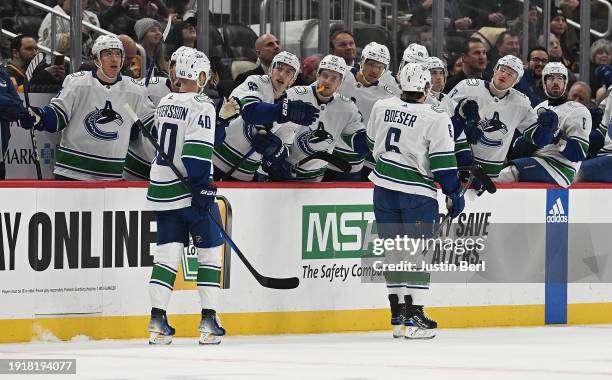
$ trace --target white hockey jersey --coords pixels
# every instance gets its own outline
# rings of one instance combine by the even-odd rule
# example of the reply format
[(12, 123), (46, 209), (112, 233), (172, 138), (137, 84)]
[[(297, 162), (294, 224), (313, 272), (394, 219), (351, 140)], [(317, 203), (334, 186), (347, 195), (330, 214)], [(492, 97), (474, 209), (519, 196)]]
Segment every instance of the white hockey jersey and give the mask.
[[(457, 106), (456, 102), (449, 97), (448, 95), (441, 93), (438, 98), (431, 92), (427, 97), (425, 103), (433, 105), (443, 110), (452, 118), (454, 115), (456, 106)], [(460, 133), (455, 135), (455, 154), (459, 157), (460, 154), (464, 152), (470, 152), (470, 148), (464, 131), (462, 130)]]
[(54, 174), (80, 180), (121, 180), (129, 143), (132, 124), (131, 119), (124, 109), (124, 104), (129, 104), (147, 128), (152, 125), (154, 108), (146, 94), (146, 89), (132, 78), (122, 77), (114, 84), (110, 86), (104, 85), (97, 79), (93, 71), (82, 71), (70, 75), (65, 78), (62, 89), (49, 105), (55, 113), (58, 121), (57, 130), (62, 132), (61, 141), (57, 151)]
[(600, 124), (598, 127), (601, 134), (605, 136), (604, 141), (604, 145), (598, 154), (598, 156), (612, 156), (612, 138), (608, 132), (608, 125), (612, 123), (612, 91), (609, 96), (604, 101), (605, 110)]
[(454, 152), (454, 140), (452, 123), (448, 114), (438, 107), (429, 104), (408, 103), (394, 97), (376, 102), (372, 111), (367, 127), (368, 138), (374, 142), (373, 156), (377, 165), (368, 178), (376, 185), (393, 190), (411, 194), (416, 194), (436, 198), (437, 191), (434, 181), (433, 173), (438, 170), (447, 170), (456, 169), (456, 160)]
[[(373, 105), (378, 100), (395, 96), (391, 89), (380, 81), (368, 87), (362, 85), (356, 78), (357, 69), (354, 68), (346, 77), (343, 82), (338, 91), (342, 95), (352, 100), (363, 117), (363, 124), (367, 125)], [(364, 157), (360, 156), (353, 150), (341, 139), (335, 147), (333, 154), (344, 159), (351, 164), (351, 172), (360, 172), (364, 165)], [(332, 165), (329, 170), (339, 171)], [(373, 161), (370, 165), (365, 164), (373, 169)]]
[[(343, 140), (348, 148), (353, 151), (352, 143), (354, 135), (365, 128), (356, 105), (349, 99), (337, 93), (333, 97), (327, 104), (320, 104), (316, 96), (314, 86), (297, 86), (287, 90), (287, 95), (290, 100), (300, 100), (318, 106), (320, 110), (318, 119), (308, 127), (290, 123), (282, 128), (292, 128), (295, 132), (295, 136), (288, 161), (292, 164), (297, 164), (303, 159), (317, 152), (324, 152), (332, 153), (339, 142)], [(328, 166), (327, 162), (319, 160), (312, 160), (295, 168), (296, 179), (301, 181), (320, 182)]]
[[(124, 180), (149, 180), (149, 175), (151, 167), (151, 162), (156, 155), (156, 151), (153, 145), (140, 133), (135, 140), (131, 140), (129, 146), (124, 169), (123, 176)], [(146, 86), (148, 97), (156, 108), (162, 98), (171, 93), (169, 79), (164, 77), (152, 77), (147, 88)], [(137, 81), (144, 86), (145, 80)]]
[[(554, 110), (558, 116), (559, 120), (559, 129), (563, 131), (567, 140), (573, 139), (579, 143), (585, 157), (588, 153), (589, 147), (589, 136), (592, 125), (592, 120), (588, 109), (581, 104), (573, 101), (567, 101), (560, 105), (556, 106), (550, 106), (548, 100), (537, 105), (535, 109), (546, 108)], [(581, 162), (571, 162), (560, 153), (564, 148), (564, 141), (561, 141), (557, 144), (550, 144), (536, 151), (533, 158), (540, 163), (551, 176), (560, 186), (569, 187), (580, 167)]]
[[(156, 111), (155, 124), (159, 134), (158, 141), (160, 145), (171, 159), (183, 177), (189, 177), (184, 163), (186, 159), (195, 160), (195, 165), (210, 166), (209, 183), (212, 179), (212, 157), (214, 146), (216, 116), (214, 104), (207, 96), (194, 93), (174, 93), (168, 95), (161, 100)], [(150, 174), (150, 183), (147, 194), (148, 207), (155, 210), (168, 210), (188, 207), (191, 203), (191, 194), (159, 155), (153, 163)]]
[[(262, 155), (252, 150), (251, 138), (258, 129), (264, 128), (264, 126), (246, 124), (242, 118), (238, 117), (230, 122), (230, 124), (226, 129), (226, 136), (223, 144), (215, 149), (213, 159), (214, 165), (222, 171), (226, 173), (235, 165), (240, 163), (237, 169), (232, 173), (232, 177), (236, 178), (243, 181), (252, 181), (255, 173), (261, 165)], [(230, 97), (239, 99), (241, 107), (253, 102), (257, 102), (274, 103), (274, 94), (272, 85), (269, 76), (265, 75), (251, 75), (242, 84), (232, 91)], [(284, 128), (284, 124), (274, 124), (268, 128), (284, 139), (281, 133), (277, 133), (278, 130)], [(248, 155), (248, 158), (243, 158)]]
[(474, 161), (480, 165), (485, 173), (494, 179), (498, 177), (499, 173), (503, 167), (515, 130), (519, 130), (529, 142), (532, 142), (531, 137), (537, 126), (537, 115), (526, 96), (512, 88), (501, 98), (494, 97), (489, 90), (489, 83), (479, 79), (467, 79), (462, 81), (453, 88), (449, 94), (450, 98), (457, 103), (463, 99), (474, 100), (478, 103), (481, 121), (480, 126), (484, 129), (484, 134), (477, 144), (472, 145)]

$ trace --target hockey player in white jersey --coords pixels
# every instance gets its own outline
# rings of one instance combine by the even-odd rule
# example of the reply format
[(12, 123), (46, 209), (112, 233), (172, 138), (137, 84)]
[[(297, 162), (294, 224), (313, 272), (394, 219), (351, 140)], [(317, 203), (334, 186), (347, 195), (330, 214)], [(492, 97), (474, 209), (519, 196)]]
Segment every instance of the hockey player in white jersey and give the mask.
[(184, 246), (190, 233), (197, 251), (198, 262), (197, 285), (201, 305), (200, 344), (219, 344), (225, 332), (216, 313), (220, 288), (222, 235), (217, 226), (210, 218), (209, 210), (221, 221), (220, 214), (215, 201), (216, 188), (212, 184), (212, 157), (215, 129), (215, 107), (210, 98), (198, 92), (206, 83), (210, 75), (210, 64), (204, 53), (192, 49), (181, 52), (176, 64), (176, 75), (181, 84), (179, 93), (169, 94), (161, 100), (157, 108), (155, 124), (159, 132), (158, 142), (180, 173), (187, 178), (193, 188), (192, 193), (181, 183), (162, 156), (158, 155), (151, 168), (151, 179), (147, 194), (147, 204), (155, 211), (157, 223), (157, 243), (153, 268), (149, 284), (149, 291), (152, 305), (149, 329), (149, 344), (170, 344), (176, 330), (169, 325), (166, 313)]
[[(390, 60), (390, 54), (387, 47), (372, 41), (363, 48), (359, 65), (359, 69), (352, 67), (346, 75), (338, 91), (342, 95), (352, 100), (363, 117), (363, 124), (367, 124), (372, 107), (377, 100), (394, 96), (392, 90), (386, 85), (378, 81), (382, 75), (388, 72)], [(344, 140), (340, 139), (332, 153), (352, 164), (350, 173), (343, 173), (332, 165), (326, 171), (324, 181), (362, 181), (361, 171), (364, 165), (364, 157), (351, 149)]]
[(132, 126), (123, 106), (129, 104), (148, 129), (153, 123), (154, 108), (147, 96), (145, 87), (131, 78), (121, 76), (119, 72), (124, 58), (123, 46), (120, 40), (113, 36), (99, 36), (92, 47), (96, 68), (90, 72), (83, 71), (72, 74), (65, 78), (62, 89), (49, 105), (42, 108), (31, 107), (31, 114), (35, 120), (34, 128), (50, 132), (61, 132), (61, 142), (57, 148), (54, 172), (57, 179), (86, 180), (118, 180), (122, 178)]
[(448, 96), (442, 92), (448, 75), (446, 66), (440, 58), (436, 57), (429, 57), (427, 67), (429, 68), (432, 79), (431, 90), (426, 102), (444, 110), (451, 118), (454, 127), (455, 149), (455, 153), (457, 160), (458, 167), (464, 167), (472, 164), (472, 159), (471, 150), (468, 144), (464, 131), (465, 120), (460, 115), (456, 113), (456, 103)]
[[(373, 156), (377, 163), (370, 177), (375, 186), (373, 196), (374, 210), (379, 238), (394, 239), (398, 235), (406, 235), (410, 238), (431, 237), (434, 223), (439, 220), (436, 181), (446, 196), (450, 214), (453, 218), (458, 216), (464, 208), (464, 201), (457, 173), (452, 123), (449, 116), (442, 109), (424, 103), (431, 86), (431, 75), (427, 68), (417, 63), (405, 64), (399, 76), (403, 92), (401, 98), (391, 98), (378, 101), (374, 106), (367, 127), (368, 138), (374, 142)], [(404, 337), (411, 339), (426, 339), (434, 337), (437, 323), (424, 314), (423, 306), (429, 286), (429, 274), (425, 272), (386, 272), (385, 277), (388, 289), (394, 337), (401, 337), (401, 326), (405, 326)]]
[(612, 182), (612, 92), (605, 100), (605, 109), (600, 123), (595, 132), (603, 136), (603, 147), (597, 153), (595, 157), (583, 161), (575, 180), (577, 182)]
[[(548, 109), (554, 112), (559, 121), (558, 141), (536, 150), (528, 157), (517, 158), (511, 161), (499, 174), (498, 182), (543, 182), (557, 184), (563, 187), (569, 187), (588, 152), (589, 142), (588, 138), (591, 130), (591, 116), (588, 110), (580, 103), (568, 100), (566, 92), (568, 80), (568, 70), (561, 62), (550, 62), (544, 68), (542, 74), (544, 91), (548, 99), (536, 106), (538, 113)], [(524, 145), (531, 145), (521, 136), (516, 140), (513, 148), (525, 151)]]
[[(268, 75), (256, 75), (250, 76), (230, 94), (230, 98), (237, 100), (240, 106), (240, 116), (231, 122), (226, 129), (226, 137), (222, 144), (215, 149), (213, 161), (215, 168), (215, 178), (219, 179), (230, 174), (232, 179), (240, 181), (253, 181), (257, 170), (261, 167), (262, 154), (269, 143), (263, 134), (255, 139), (259, 132), (265, 130), (271, 131), (279, 135), (283, 135), (283, 123), (291, 122), (302, 125), (309, 125), (318, 117), (318, 109), (312, 105), (298, 100), (287, 99), (285, 92), (293, 83), (297, 77), (300, 65), (297, 57), (289, 52), (281, 52), (274, 57)], [(286, 158), (286, 150), (276, 158), (280, 160)], [(287, 142), (292, 140), (291, 132), (285, 136)]]
[[(345, 75), (349, 75), (349, 69), (343, 58), (333, 55), (327, 55), (321, 61), (317, 70), (317, 80), (312, 86), (297, 86), (287, 90), (287, 97), (291, 100), (299, 100), (307, 103), (318, 104), (321, 112), (311, 125), (298, 125), (291, 123), (285, 128), (291, 128), (295, 131), (290, 155), (287, 160), (273, 160), (278, 153), (271, 149), (264, 162), (264, 168), (270, 175), (271, 179), (289, 179), (301, 181), (318, 182), (322, 180), (328, 165), (327, 161), (316, 159), (300, 164), (301, 161), (318, 152), (332, 153), (340, 140), (344, 140), (350, 150), (356, 152), (361, 157), (368, 153), (366, 138), (365, 127), (362, 121), (362, 117), (353, 101), (337, 93)], [(278, 142), (269, 145), (273, 147), (279, 146)], [(291, 167), (293, 172), (288, 172)]]
[(552, 143), (558, 130), (558, 121), (554, 112), (549, 110), (537, 115), (535, 111), (531, 106), (527, 97), (512, 87), (522, 78), (524, 69), (522, 61), (514, 56), (508, 55), (499, 59), (494, 69), (494, 73), (491, 82), (478, 79), (467, 79), (460, 82), (450, 93), (450, 98), (458, 103), (458, 111), (466, 120), (464, 130), (466, 137), (472, 148), (474, 162), (481, 166), (484, 172), (495, 181), (503, 167), (514, 134), (516, 129), (525, 136), (526, 141), (540, 147)]
[[(123, 174), (124, 180), (149, 180), (149, 175), (151, 167), (151, 162), (156, 154), (155, 149), (151, 143), (140, 133), (138, 129), (133, 129)], [(193, 48), (181, 46), (171, 55), (169, 66), (169, 78), (163, 77), (152, 77), (146, 87), (148, 96), (156, 108), (162, 98), (172, 92), (178, 92), (179, 86), (175, 72), (175, 67), (176, 61), (182, 52)], [(139, 82), (145, 85), (146, 78), (142, 78)], [(154, 136), (156, 131), (152, 130)]]
[(395, 77), (391, 75), (383, 75), (381, 78), (381, 82), (387, 85), (398, 98), (403, 94), (400, 85), (399, 73), (404, 66), (409, 63), (418, 63), (426, 66), (428, 63), (429, 54), (426, 47), (417, 43), (411, 43), (403, 52), (399, 67)]

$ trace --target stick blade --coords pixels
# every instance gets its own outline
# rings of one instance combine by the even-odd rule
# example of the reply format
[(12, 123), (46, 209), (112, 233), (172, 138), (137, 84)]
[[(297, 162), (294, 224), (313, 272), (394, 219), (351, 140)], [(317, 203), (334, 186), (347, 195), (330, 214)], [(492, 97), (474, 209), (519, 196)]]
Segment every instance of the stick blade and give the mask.
[(496, 186), (489, 176), (486, 174), (480, 166), (475, 165), (472, 170), (472, 174), (474, 175), (474, 178), (478, 180), (482, 185), (486, 191), (492, 194), (495, 193), (497, 189)]
[(44, 59), (44, 54), (42, 53), (38, 53), (30, 62), (28, 65), (26, 72), (26, 80), (29, 82), (31, 80), (33, 73), (35, 70), (40, 64)]
[(298, 287), (300, 282), (297, 277), (292, 277), (290, 278), (257, 278), (258, 282), (263, 286), (267, 288), (285, 290), (290, 289), (294, 289)]

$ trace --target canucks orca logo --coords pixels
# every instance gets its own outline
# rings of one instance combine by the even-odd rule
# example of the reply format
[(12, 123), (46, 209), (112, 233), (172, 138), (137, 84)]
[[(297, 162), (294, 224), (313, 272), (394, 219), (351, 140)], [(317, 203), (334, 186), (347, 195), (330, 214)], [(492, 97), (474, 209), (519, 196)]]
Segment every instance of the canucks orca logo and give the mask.
[(324, 124), (320, 121), (316, 130), (312, 130), (308, 129), (297, 136), (297, 142), (302, 151), (309, 155), (314, 154), (312, 153), (323, 151), (327, 151), (330, 145), (333, 144), (334, 139), (332, 135), (324, 129)]
[(484, 130), (484, 134), (479, 141), (481, 144), (495, 147), (503, 145), (503, 140), (509, 130), (507, 126), (499, 119), (499, 112), (494, 112), (492, 119), (485, 119), (480, 121), (479, 126)]
[(108, 127), (107, 124), (113, 123), (120, 127), (123, 123), (123, 119), (117, 112), (113, 110), (112, 105), (110, 101), (106, 101), (104, 108), (100, 109), (97, 108), (86, 116), (84, 122), (86, 131), (95, 138), (102, 140), (116, 140), (118, 137), (118, 131), (107, 132), (99, 128), (103, 126)]

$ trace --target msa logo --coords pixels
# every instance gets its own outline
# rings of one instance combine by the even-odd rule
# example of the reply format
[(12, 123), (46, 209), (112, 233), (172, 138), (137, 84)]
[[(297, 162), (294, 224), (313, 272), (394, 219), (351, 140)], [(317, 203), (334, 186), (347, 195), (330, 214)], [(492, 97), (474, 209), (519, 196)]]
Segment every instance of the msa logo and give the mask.
[(551, 208), (548, 212), (546, 219), (546, 223), (568, 223), (568, 218), (560, 198), (557, 199)]
[(377, 238), (374, 214), (372, 205), (322, 205), (318, 206), (304, 206), (302, 214), (302, 259), (337, 259), (360, 258), (364, 256), (371, 256), (373, 240)]

